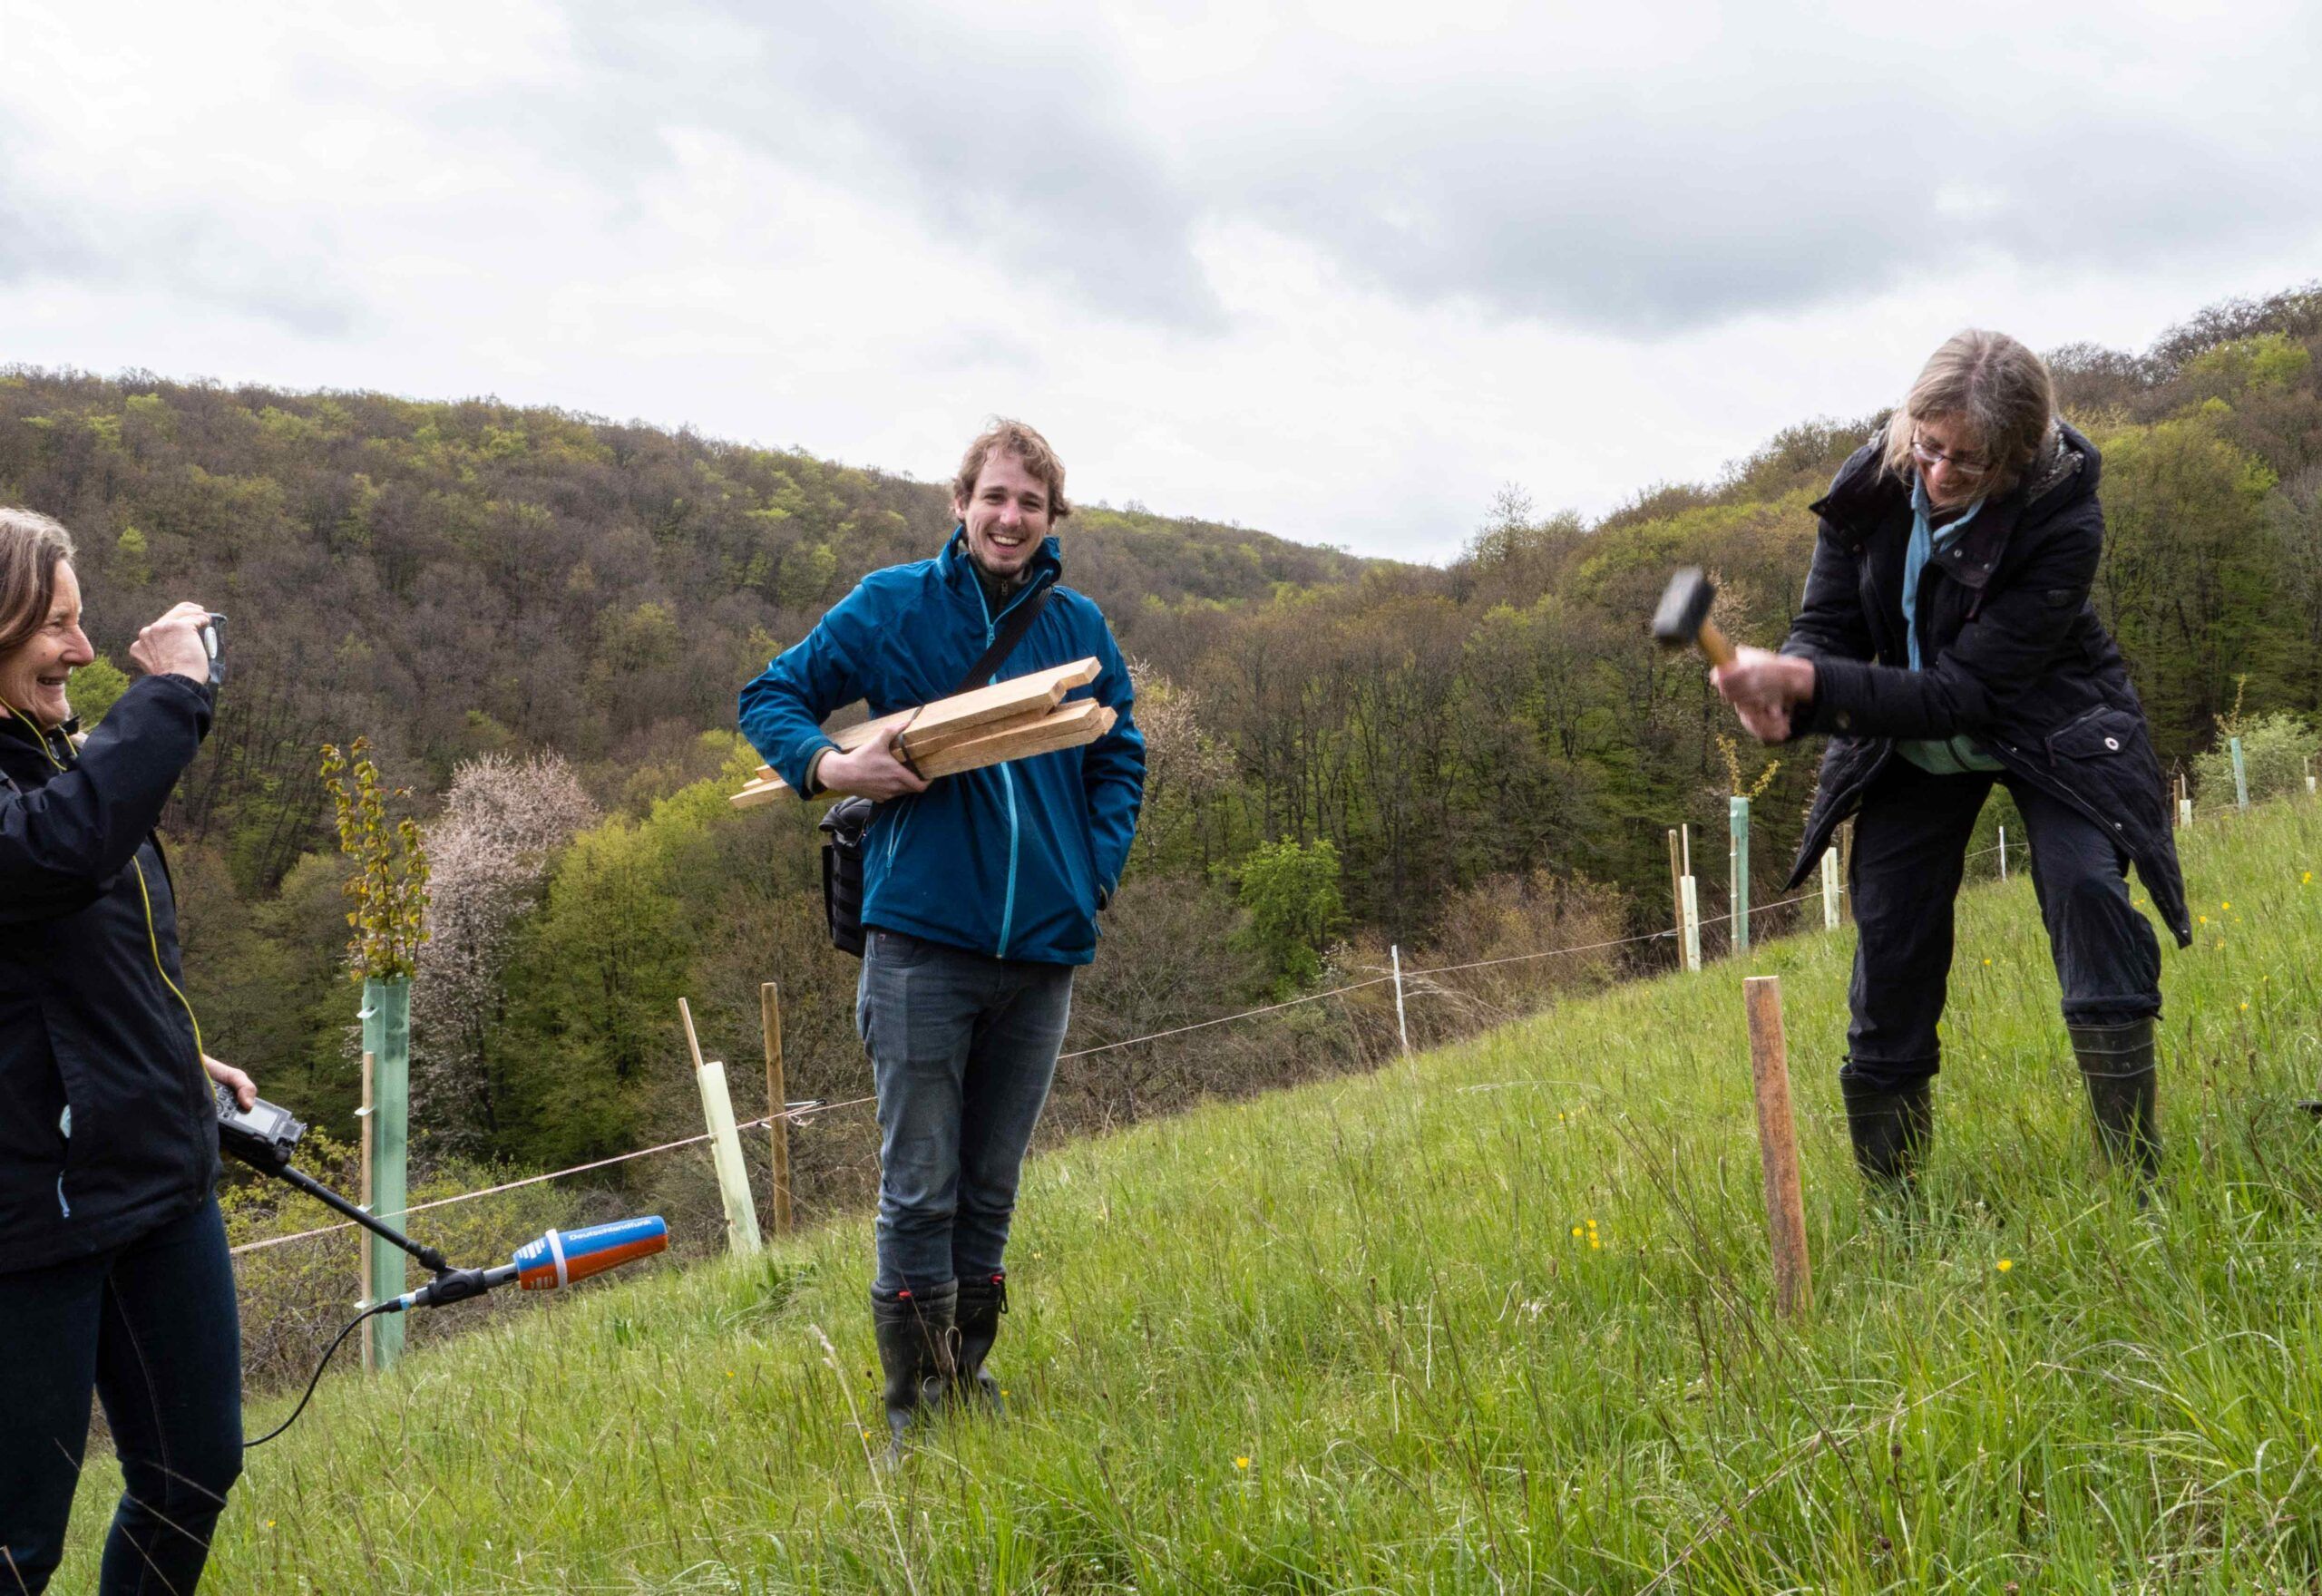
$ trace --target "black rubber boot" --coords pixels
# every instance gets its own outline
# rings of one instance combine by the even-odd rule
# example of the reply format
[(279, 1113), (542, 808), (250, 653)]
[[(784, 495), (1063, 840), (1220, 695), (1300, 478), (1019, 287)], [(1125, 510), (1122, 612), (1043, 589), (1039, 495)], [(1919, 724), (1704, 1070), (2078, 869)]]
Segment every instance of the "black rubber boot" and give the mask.
[(1923, 1079), (1897, 1091), (1851, 1080), (1842, 1074), (1839, 1080), (1857, 1165), (1877, 1194), (1907, 1197), (1914, 1190), (1917, 1170), (1932, 1136), (1932, 1082)]
[(885, 1293), (874, 1289), (871, 1295), (876, 1344), (884, 1377), (883, 1400), (891, 1433), (890, 1460), (899, 1460), (904, 1450), (906, 1432), (922, 1410), (941, 1402), (952, 1376), (957, 1334), (955, 1314), (959, 1293), (955, 1282), (922, 1292)]
[(999, 1332), (1000, 1317), (1008, 1311), (1005, 1271), (995, 1271), (987, 1280), (962, 1279), (958, 1285), (956, 1321), (959, 1333), (953, 1388), (961, 1396), (983, 1405), (995, 1414), (1004, 1416), (1005, 1406), (998, 1379), (983, 1367)]
[(2089, 1095), (2098, 1146), (2113, 1163), (2132, 1166), (2148, 1182), (2157, 1173), (2161, 1148), (2156, 1125), (2157, 1068), (2154, 1020), (2150, 1017), (2122, 1024), (2099, 1026), (2068, 1025), (2072, 1046)]

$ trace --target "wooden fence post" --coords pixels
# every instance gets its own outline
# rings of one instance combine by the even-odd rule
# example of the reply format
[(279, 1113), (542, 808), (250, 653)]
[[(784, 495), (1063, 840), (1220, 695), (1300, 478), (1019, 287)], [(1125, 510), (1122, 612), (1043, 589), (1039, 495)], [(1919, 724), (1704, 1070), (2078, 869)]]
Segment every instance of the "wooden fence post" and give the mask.
[(1836, 930), (1839, 926), (1840, 902), (1839, 862), (1835, 848), (1825, 847), (1820, 862), (1820, 873), (1825, 930)]
[(1801, 1317), (1811, 1310), (1811, 1282), (1802, 1207), (1802, 1195), (1788, 1073), (1779, 977), (1746, 977), (1744, 989), (1777, 1313), (1783, 1318)]
[(788, 1236), (794, 1229), (789, 1153), (789, 1126), (778, 987), (771, 981), (761, 985), (762, 1020), (765, 1042), (770, 1165), (770, 1192), (773, 1225), (776, 1236)]
[(2004, 883), (2007, 879), (2007, 852), (2005, 829), (2004, 825), (1998, 828), (1998, 849), (1999, 878)]
[(2231, 764), (2234, 777), (2238, 809), (2246, 810), (2249, 806), (2241, 739), (2237, 735), (2229, 738), (2229, 744)]
[(1689, 973), (1699, 973), (1702, 968), (1700, 921), (1696, 879), (1689, 873), (1682, 879), (1683, 951), (1684, 968)]
[(743, 1160), (722, 1061), (703, 1061), (687, 998), (680, 998), (678, 1003), (710, 1136), (713, 1162), (727, 1218), (729, 1250), (737, 1254), (755, 1254), (763, 1245)]
[(1669, 828), (1667, 834), (1673, 895), (1673, 907), (1674, 935), (1678, 944), (1680, 967), (1683, 965), (1683, 946), (1684, 929), (1684, 916), (1683, 881), (1683, 872), (1681, 867), (1679, 833), (1675, 828)]
[(1400, 961), (1400, 945), (1390, 945), (1399, 1034), (1402, 1056), (1407, 1058), (1411, 1055), (1405, 1014), (1404, 990)]
[(1736, 794), (1729, 799), (1729, 854), (1732, 902), (1732, 954), (1738, 956), (1749, 952), (1751, 903), (1749, 847), (1750, 799)]

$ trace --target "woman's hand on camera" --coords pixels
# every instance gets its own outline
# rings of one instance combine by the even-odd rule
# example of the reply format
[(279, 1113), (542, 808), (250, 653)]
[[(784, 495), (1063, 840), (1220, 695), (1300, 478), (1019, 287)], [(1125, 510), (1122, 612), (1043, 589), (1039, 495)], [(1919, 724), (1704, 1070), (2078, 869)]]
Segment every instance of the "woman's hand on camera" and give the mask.
[(210, 659), (200, 634), (211, 613), (205, 607), (189, 602), (179, 604), (151, 624), (142, 628), (130, 650), (132, 660), (149, 675), (176, 674), (206, 685), (210, 675)]
[(206, 1073), (214, 1082), (227, 1086), (231, 1090), (239, 1107), (246, 1112), (251, 1109), (258, 1100), (258, 1091), (252, 1079), (244, 1072), (214, 1058), (205, 1056), (202, 1062)]

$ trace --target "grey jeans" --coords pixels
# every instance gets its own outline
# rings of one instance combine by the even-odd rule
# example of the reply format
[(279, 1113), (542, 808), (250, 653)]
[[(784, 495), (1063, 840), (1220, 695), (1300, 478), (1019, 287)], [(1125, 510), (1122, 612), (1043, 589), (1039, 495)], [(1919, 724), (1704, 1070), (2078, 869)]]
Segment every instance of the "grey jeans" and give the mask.
[(927, 1291), (959, 1278), (986, 1280), (1000, 1271), (1023, 1160), (1049, 1093), (1069, 1013), (1074, 967), (1000, 959), (892, 931), (869, 930), (858, 992), (857, 1026), (872, 1059), (882, 1138), (882, 1182), (876, 1228), (877, 1289)]

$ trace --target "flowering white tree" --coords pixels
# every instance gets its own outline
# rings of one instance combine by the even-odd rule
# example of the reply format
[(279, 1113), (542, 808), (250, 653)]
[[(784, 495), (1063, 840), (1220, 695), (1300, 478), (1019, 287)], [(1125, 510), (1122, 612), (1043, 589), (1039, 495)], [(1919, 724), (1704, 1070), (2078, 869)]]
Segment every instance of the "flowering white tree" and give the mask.
[(427, 830), (432, 898), (414, 987), (413, 1121), (426, 1125), (438, 1145), (454, 1151), (482, 1143), (496, 1126), (498, 1102), (487, 1067), (486, 1045), (504, 1009), (503, 975), (514, 924), (535, 901), (557, 851), (598, 818), (595, 807), (565, 760), (551, 752), (524, 759), (489, 754), (456, 768), (443, 815)]
[(1204, 725), (1204, 704), (1193, 689), (1176, 685), (1142, 659), (1127, 660), (1135, 696), (1135, 719), (1146, 743), (1146, 770), (1137, 842), (1147, 858), (1160, 852), (1165, 843), (1190, 818), (1195, 807), (1231, 782), (1234, 770), (1232, 751)]

